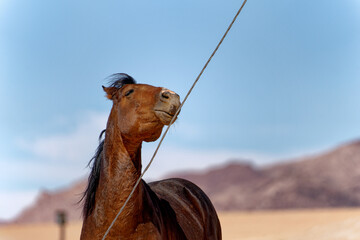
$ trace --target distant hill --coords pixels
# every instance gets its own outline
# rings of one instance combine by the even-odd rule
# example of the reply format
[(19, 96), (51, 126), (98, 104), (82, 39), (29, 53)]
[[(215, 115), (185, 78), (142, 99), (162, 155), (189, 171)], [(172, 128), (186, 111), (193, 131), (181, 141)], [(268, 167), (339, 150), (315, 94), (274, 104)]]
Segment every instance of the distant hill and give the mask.
[[(169, 177), (181, 177), (194, 182), (206, 192), (214, 204), (217, 210), (227, 211), (240, 210), (275, 209), (304, 208), (345, 207), (360, 206), (360, 140), (339, 147), (326, 153), (291, 161), (262, 168), (255, 168), (251, 164), (239, 163), (232, 163), (207, 170), (203, 172), (189, 172), (173, 174)], [(86, 180), (68, 188), (53, 192), (45, 192), (40, 195), (34, 205), (26, 209), (14, 221), (20, 223), (54, 221), (55, 212), (59, 209), (64, 209), (68, 211), (70, 220), (79, 220), (81, 215), (81, 206), (76, 204), (85, 188)]]
[(231, 164), (217, 169), (213, 169), (201, 174), (192, 173), (176, 174), (173, 176), (185, 178), (198, 184), (209, 196), (218, 210), (244, 210), (267, 209), (310, 208), (337, 207), (343, 207), (360, 206), (360, 141), (356, 141), (342, 146), (324, 154), (300, 159), (296, 161), (270, 166), (261, 169), (257, 169), (248, 164)]

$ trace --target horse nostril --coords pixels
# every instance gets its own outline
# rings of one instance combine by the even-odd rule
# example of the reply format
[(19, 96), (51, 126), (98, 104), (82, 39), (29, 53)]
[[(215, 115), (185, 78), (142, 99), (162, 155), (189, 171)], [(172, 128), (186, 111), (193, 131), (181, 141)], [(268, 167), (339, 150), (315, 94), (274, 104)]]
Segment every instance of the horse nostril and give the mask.
[(161, 98), (169, 99), (169, 94), (171, 93), (167, 92), (162, 92), (161, 96), (163, 97)]

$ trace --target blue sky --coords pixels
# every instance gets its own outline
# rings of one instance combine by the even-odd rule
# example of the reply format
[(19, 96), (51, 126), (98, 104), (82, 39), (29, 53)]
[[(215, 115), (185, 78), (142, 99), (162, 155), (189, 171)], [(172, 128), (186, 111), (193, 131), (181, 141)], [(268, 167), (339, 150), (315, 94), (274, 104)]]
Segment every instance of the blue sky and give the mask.
[[(111, 103), (105, 99), (101, 88), (107, 76), (117, 72), (126, 72), (142, 83), (166, 87), (184, 96), (224, 32), (242, 2), (230, 0), (221, 1), (90, 1), (0, 0), (0, 218), (10, 218), (35, 198), (40, 189), (54, 189), (78, 180), (87, 174), (86, 165), (96, 147), (98, 134), (104, 128)], [(147, 177), (157, 178), (171, 171), (187, 169), (201, 169), (237, 158), (242, 158), (260, 165), (329, 149), (339, 144), (360, 138), (360, 4), (358, 0), (329, 1), (313, 0), (297, 1), (291, 0), (249, 1), (182, 110), (179, 121), (174, 125)], [(149, 158), (156, 144), (145, 144), (143, 156), (145, 163)]]

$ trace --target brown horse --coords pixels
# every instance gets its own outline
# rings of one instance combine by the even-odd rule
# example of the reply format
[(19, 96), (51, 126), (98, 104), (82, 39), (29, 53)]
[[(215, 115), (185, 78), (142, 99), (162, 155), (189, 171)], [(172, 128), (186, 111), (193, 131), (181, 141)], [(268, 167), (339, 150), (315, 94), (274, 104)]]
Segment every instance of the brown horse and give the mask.
[[(93, 164), (87, 189), (84, 195), (84, 217), (81, 235), (81, 240), (92, 239), (102, 239), (107, 229), (130, 193), (141, 173), (141, 150), (142, 142), (156, 141), (161, 134), (164, 125), (168, 125), (180, 105), (179, 96), (168, 89), (141, 84), (136, 84), (133, 78), (125, 74), (114, 74), (111, 87), (103, 87), (108, 97), (113, 103), (105, 132), (105, 139), (101, 142), (93, 159)], [(106, 239), (221, 239), (221, 227), (215, 210), (209, 199), (201, 189), (194, 184), (183, 179), (168, 179), (150, 183), (140, 182), (130, 200), (111, 229)]]

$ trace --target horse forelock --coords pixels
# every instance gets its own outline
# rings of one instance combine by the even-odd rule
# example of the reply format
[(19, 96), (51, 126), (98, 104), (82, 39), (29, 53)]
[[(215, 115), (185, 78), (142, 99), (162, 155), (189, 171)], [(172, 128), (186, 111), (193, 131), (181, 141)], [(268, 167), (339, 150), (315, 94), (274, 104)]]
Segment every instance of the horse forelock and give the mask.
[(128, 75), (129, 74), (123, 73), (116, 73), (108, 77), (109, 81), (110, 87), (115, 87), (119, 89), (125, 85), (128, 84), (136, 84), (136, 83), (135, 79)]

